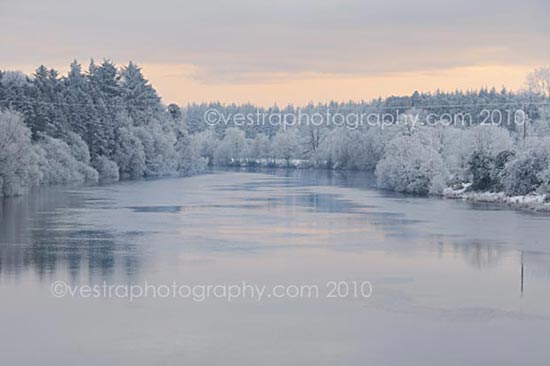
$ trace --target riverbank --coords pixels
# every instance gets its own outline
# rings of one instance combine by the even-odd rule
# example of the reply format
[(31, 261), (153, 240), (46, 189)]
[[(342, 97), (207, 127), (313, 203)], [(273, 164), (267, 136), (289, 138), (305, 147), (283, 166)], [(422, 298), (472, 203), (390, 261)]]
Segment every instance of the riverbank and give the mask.
[(479, 192), (469, 191), (471, 184), (465, 184), (461, 189), (446, 188), (443, 192), (443, 197), (451, 199), (458, 199), (475, 202), (501, 204), (515, 208), (532, 210), (538, 212), (545, 212), (550, 213), (550, 203), (549, 196), (544, 194), (538, 194), (534, 193), (522, 196), (508, 196), (503, 192)]

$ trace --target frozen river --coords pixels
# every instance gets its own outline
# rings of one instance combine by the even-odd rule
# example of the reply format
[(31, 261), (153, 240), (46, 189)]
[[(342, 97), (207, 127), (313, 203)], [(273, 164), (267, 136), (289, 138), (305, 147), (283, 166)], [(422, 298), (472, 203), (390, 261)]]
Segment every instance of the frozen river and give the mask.
[[(44, 188), (23, 197), (2, 200), (0, 209), (0, 365), (10, 365), (372, 365), (548, 365), (550, 358), (550, 217), (501, 207), (433, 198), (421, 198), (392, 194), (373, 189), (370, 176), (358, 172), (302, 171), (279, 171), (262, 172), (222, 171), (190, 178), (124, 182), (105, 186)], [(223, 286), (244, 284), (272, 289), (277, 286), (284, 291), (317, 285), (319, 296), (277, 296), (224, 298)], [(131, 300), (122, 293), (114, 295), (81, 292), (82, 287), (122, 289), (129, 284), (137, 286), (156, 285), (157, 296), (137, 296)], [(219, 296), (161, 295), (159, 286), (195, 289), (219, 285)], [(57, 293), (52, 284), (66, 284), (67, 293)], [(359, 285), (361, 291), (343, 291)], [(366, 295), (364, 284), (370, 285)]]

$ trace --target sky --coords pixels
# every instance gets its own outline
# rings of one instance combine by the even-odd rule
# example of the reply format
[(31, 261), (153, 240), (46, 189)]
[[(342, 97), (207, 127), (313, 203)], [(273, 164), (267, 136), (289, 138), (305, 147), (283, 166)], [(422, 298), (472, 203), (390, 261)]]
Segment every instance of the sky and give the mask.
[(414, 0), (185, 0), (157, 0), (153, 1), (109, 0), (0, 0), (0, 69), (32, 72), (40, 63), (66, 73), (71, 60), (76, 59), (86, 66), (93, 57), (97, 62), (107, 58), (122, 65), (131, 60), (139, 64), (165, 103), (187, 104), (193, 102), (214, 101), (242, 103), (249, 102), (261, 105), (305, 104), (309, 102), (367, 100), (381, 96), (409, 94), (416, 90), (423, 91), (469, 89), (491, 86), (518, 89), (523, 87), (526, 74), (536, 67), (550, 64), (550, 1), (546, 0)]

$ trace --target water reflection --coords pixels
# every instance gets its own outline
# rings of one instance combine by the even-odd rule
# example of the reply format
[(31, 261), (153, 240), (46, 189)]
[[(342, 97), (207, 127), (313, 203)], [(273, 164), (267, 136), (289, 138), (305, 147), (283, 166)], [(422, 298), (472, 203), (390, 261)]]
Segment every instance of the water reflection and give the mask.
[(0, 275), (18, 276), (29, 268), (41, 278), (54, 275), (57, 270), (62, 270), (68, 273), (69, 277), (75, 280), (84, 277), (91, 281), (110, 280), (116, 268), (130, 278), (138, 272), (140, 264), (139, 253), (132, 244), (133, 237), (140, 233), (122, 233), (77, 222), (78, 211), (104, 203), (106, 201), (87, 197), (83, 191), (69, 191), (58, 187), (36, 190), (27, 196), (1, 200), (0, 221)]
[[(152, 245), (171, 247), (174, 251), (215, 252), (254, 252), (259, 257), (269, 250), (297, 248), (323, 248), (338, 251), (366, 251), (382, 249), (392, 254), (409, 255), (428, 248), (427, 243), (435, 244), (434, 252), (437, 259), (447, 255), (459, 257), (475, 270), (488, 270), (500, 266), (504, 260), (519, 253), (518, 243), (504, 238), (500, 240), (469, 232), (469, 228), (481, 218), (493, 220), (494, 215), (512, 215), (510, 210), (486, 211), (465, 209), (470, 205), (433, 199), (421, 199), (372, 190), (372, 176), (363, 173), (314, 170), (262, 170), (261, 174), (246, 174), (230, 172), (217, 173), (201, 178), (132, 182), (105, 187), (66, 188), (56, 187), (38, 190), (27, 196), (2, 200), (0, 207), (0, 275), (17, 276), (21, 271), (32, 270), (41, 277), (63, 270), (73, 279), (130, 279), (139, 276), (142, 265), (152, 265), (145, 253), (160, 251)], [(550, 277), (550, 259), (545, 253), (528, 250), (524, 254), (525, 276)], [(535, 239), (541, 237), (539, 218), (523, 215), (522, 219)], [(204, 183), (186, 188), (182, 196), (181, 186), (194, 180)], [(494, 221), (507, 220), (497, 217)]]
[(434, 238), (436, 245), (439, 258), (450, 255), (459, 255), (473, 268), (477, 270), (487, 270), (495, 268), (502, 264), (505, 260), (509, 260), (516, 269), (519, 292), (522, 296), (530, 279), (542, 280), (550, 283), (550, 254), (542, 252), (519, 250), (506, 248), (505, 243), (494, 243), (453, 239), (449, 238)]
[[(289, 178), (284, 180), (279, 180), (267, 179), (262, 182), (262, 186), (267, 185), (282, 187), (324, 186), (334, 186), (360, 188), (369, 188), (371, 189), (376, 187), (376, 179), (373, 174), (364, 172), (341, 170), (307, 169), (291, 169), (269, 168), (246, 167), (242, 168), (238, 168), (216, 169), (216, 171), (239, 172), (258, 173), (281, 178)], [(227, 189), (240, 189), (244, 188), (254, 189), (258, 186), (257, 182), (249, 182), (241, 186), (221, 186)], [(398, 194), (396, 196), (403, 196)]]
[[(339, 199), (337, 195), (333, 194), (326, 194), (311, 192), (301, 192), (297, 193), (291, 193), (279, 196), (255, 197), (246, 198), (247, 201), (257, 202), (269, 209), (281, 207), (300, 207), (305, 209), (309, 212), (334, 213), (344, 213), (351, 212), (358, 209), (371, 207), (373, 206), (363, 206), (355, 204), (352, 202)], [(242, 187), (241, 190), (247, 190), (247, 187)]]
[[(543, 365), (548, 359), (547, 343), (550, 327), (550, 249), (548, 245), (548, 217), (528, 215), (507, 209), (489, 211), (479, 207), (473, 211), (469, 203), (430, 198), (416, 198), (371, 190), (369, 177), (359, 172), (291, 171), (263, 173), (224, 172), (190, 178), (118, 183), (109, 186), (45, 189), (26, 197), (3, 200), (0, 207), (0, 292), (4, 301), (0, 301), (0, 352), (3, 364), (107, 365), (194, 364), (202, 365), (259, 363), (332, 365), (341, 363), (359, 365), (448, 364), (450, 354), (458, 364)], [(124, 299), (52, 298), (48, 288), (55, 279), (81, 284), (107, 283), (208, 284), (246, 283), (259, 284), (316, 284), (344, 280), (373, 281), (373, 298), (356, 298), (307, 300), (293, 299), (195, 303), (179, 299), (146, 298), (130, 302)], [(49, 352), (48, 363), (41, 358), (46, 348)]]
[(458, 240), (439, 238), (437, 241), (438, 250), (440, 257), (444, 253), (448, 253), (456, 255), (461, 255), (467, 263), (476, 269), (481, 270), (497, 267), (507, 251), (501, 243), (494, 243), (482, 242), (478, 240)]

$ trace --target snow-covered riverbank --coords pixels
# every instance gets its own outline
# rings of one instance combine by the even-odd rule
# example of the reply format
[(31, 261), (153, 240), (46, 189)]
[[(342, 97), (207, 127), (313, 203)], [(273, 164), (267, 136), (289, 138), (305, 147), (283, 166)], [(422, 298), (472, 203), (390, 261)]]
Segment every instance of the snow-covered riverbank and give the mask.
[(502, 204), (516, 208), (527, 209), (540, 212), (550, 212), (550, 201), (548, 195), (532, 193), (532, 194), (521, 196), (508, 196), (503, 192), (479, 192), (469, 191), (471, 184), (466, 184), (460, 189), (446, 188), (443, 192), (444, 198), (459, 199), (476, 202)]

